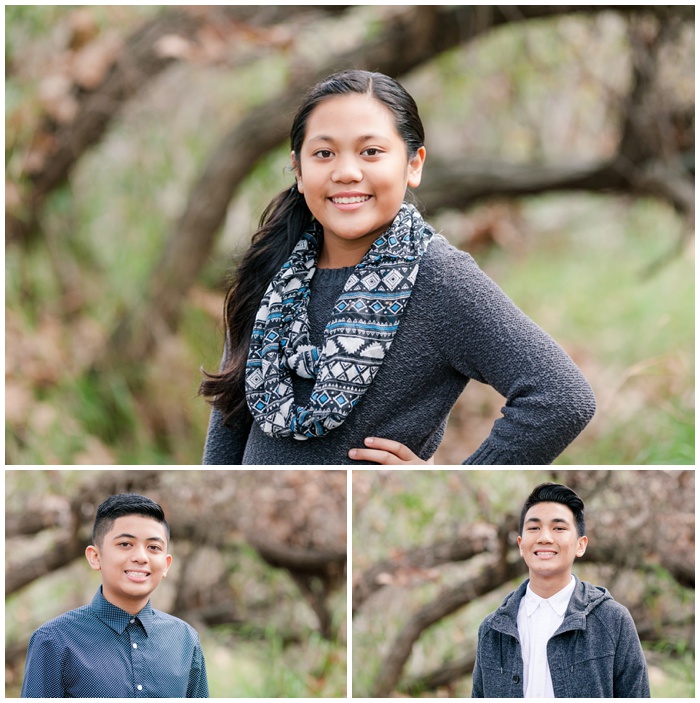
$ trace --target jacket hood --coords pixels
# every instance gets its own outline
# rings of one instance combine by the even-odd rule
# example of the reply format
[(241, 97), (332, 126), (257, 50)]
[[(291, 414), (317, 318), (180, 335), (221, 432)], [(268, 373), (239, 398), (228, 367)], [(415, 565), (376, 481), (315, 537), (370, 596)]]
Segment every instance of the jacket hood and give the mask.
[[(576, 583), (562, 623), (556, 633), (576, 629), (586, 629), (586, 617), (604, 602), (613, 599), (607, 588), (593, 585), (580, 579), (574, 575)], [(493, 613), (490, 626), (498, 631), (518, 637), (517, 624), (517, 618), (520, 602), (525, 594), (529, 580), (528, 578), (514, 591), (507, 596), (500, 607)]]

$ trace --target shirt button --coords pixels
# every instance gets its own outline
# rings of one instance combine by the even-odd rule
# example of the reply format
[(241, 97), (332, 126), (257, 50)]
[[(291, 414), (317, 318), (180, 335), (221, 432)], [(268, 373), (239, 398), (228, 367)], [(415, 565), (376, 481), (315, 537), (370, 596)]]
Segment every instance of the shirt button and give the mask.
[(132, 624), (136, 623), (135, 622), (135, 619), (131, 619), (130, 622)]
[(520, 679), (520, 678), (517, 674), (515, 675), (514, 675), (512, 679), (515, 684), (519, 683)]
[(141, 691), (142, 689), (142, 685), (138, 684), (140, 685), (137, 685), (137, 690)]
[(136, 643), (132, 643), (134, 644), (132, 645), (134, 649), (137, 649), (138, 645)]

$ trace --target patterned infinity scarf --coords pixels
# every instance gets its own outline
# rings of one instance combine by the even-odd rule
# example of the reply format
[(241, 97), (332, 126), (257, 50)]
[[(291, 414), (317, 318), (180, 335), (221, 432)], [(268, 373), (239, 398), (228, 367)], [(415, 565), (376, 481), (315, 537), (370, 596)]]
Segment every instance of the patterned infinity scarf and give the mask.
[[(308, 314), (309, 286), (314, 273), (322, 235), (314, 225), (302, 235), (287, 261), (268, 286), (255, 319), (246, 368), (246, 392), (248, 408), (263, 432), (274, 437), (293, 437), (300, 440), (321, 436), (342, 424), (370, 385), (391, 345), (415, 282), (421, 257), (435, 233), (413, 205), (403, 203), (397, 216), (387, 231), (376, 240), (348, 279), (325, 329), (323, 345), (320, 349), (310, 343)], [(292, 371), (305, 378), (315, 378), (316, 382), (307, 406), (302, 408), (295, 403), (291, 375)]]

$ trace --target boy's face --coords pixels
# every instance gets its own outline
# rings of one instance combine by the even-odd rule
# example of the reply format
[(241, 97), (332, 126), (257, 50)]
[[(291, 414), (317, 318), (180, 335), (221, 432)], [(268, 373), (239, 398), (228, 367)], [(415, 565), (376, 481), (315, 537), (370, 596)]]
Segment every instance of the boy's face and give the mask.
[(104, 598), (111, 603), (131, 614), (137, 614), (146, 604), (151, 594), (155, 590), (167, 573), (173, 558), (167, 552), (167, 538), (165, 527), (156, 520), (138, 515), (130, 515), (117, 518), (106, 535), (101, 545), (91, 545), (85, 550), (90, 567), (101, 572)]
[(520, 551), (529, 569), (531, 581), (535, 584), (545, 582), (555, 585), (561, 583), (564, 588), (569, 581), (574, 560), (584, 554), (588, 540), (586, 536), (578, 537), (573, 511), (562, 503), (544, 502), (532, 506), (526, 513), (521, 536), (517, 537)]

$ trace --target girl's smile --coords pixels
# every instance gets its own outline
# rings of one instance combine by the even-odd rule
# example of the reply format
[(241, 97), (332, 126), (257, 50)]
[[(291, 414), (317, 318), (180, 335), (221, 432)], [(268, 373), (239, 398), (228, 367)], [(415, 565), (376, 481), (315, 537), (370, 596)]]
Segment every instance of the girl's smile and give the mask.
[(310, 211), (323, 227), (324, 243), (319, 258), (319, 266), (329, 268), (356, 265), (381, 233), (387, 229), (395, 218), (404, 199), (407, 186), (416, 187), (420, 182), (426, 150), (422, 146), (410, 160), (404, 141), (396, 130), (394, 114), (373, 96), (354, 93), (327, 98), (315, 107), (308, 120), (306, 135), (299, 154), (291, 154), (297, 173), (299, 191), (303, 194)]

